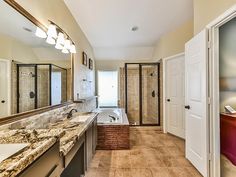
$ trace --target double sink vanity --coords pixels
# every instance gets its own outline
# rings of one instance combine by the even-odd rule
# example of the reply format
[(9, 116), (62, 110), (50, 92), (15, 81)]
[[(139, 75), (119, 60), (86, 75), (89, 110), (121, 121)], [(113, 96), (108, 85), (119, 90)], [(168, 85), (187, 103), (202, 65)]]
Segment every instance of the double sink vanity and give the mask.
[(16, 176), (25, 177), (59, 177), (57, 176), (66, 177), (80, 177), (85, 174), (85, 172), (95, 152), (97, 141), (97, 113), (91, 113), (75, 113), (70, 119), (64, 118), (54, 121), (45, 125), (37, 125), (37, 129), (28, 129), (24, 127), (18, 127), (18, 129), (8, 129), (0, 131), (0, 147), (1, 153), (0, 160), (0, 177), (12, 177)]

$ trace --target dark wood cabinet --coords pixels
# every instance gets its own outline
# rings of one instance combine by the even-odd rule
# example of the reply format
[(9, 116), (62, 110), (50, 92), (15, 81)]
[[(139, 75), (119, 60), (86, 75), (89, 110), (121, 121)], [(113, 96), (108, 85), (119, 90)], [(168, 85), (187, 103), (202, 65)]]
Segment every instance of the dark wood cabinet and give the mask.
[(41, 156), (32, 164), (19, 175), (19, 177), (56, 177), (60, 176), (61, 160), (61, 158), (59, 152), (59, 142), (58, 142), (55, 144)]

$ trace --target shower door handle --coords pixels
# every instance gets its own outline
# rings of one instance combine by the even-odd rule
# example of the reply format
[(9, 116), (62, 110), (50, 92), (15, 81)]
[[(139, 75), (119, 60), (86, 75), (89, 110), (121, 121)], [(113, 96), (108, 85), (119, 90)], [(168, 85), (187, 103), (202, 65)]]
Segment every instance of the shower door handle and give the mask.
[(152, 93), (152, 97), (155, 97), (155, 91), (153, 89)]

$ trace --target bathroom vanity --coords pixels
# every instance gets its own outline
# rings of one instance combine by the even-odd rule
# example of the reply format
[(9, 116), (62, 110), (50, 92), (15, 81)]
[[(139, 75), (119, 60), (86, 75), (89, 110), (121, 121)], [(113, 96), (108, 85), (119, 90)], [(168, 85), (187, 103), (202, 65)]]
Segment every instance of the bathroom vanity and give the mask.
[[(56, 122), (41, 126), (44, 129), (21, 129), (24, 127), (19, 127), (19, 129), (10, 130), (4, 130), (0, 131), (0, 144), (10, 144), (29, 143), (27, 146), (10, 157), (4, 160), (0, 164), (0, 176), (5, 176), (36, 177), (40, 177), (44, 176), (49, 177), (80, 177), (80, 175), (84, 175), (87, 168), (95, 152), (97, 141), (97, 113), (91, 113), (86, 115), (88, 119), (84, 119), (83, 122), (78, 121), (74, 122), (73, 119), (69, 120), (65, 118)], [(17, 123), (13, 123), (10, 127), (15, 127)], [(78, 118), (79, 115), (75, 115), (74, 119)]]

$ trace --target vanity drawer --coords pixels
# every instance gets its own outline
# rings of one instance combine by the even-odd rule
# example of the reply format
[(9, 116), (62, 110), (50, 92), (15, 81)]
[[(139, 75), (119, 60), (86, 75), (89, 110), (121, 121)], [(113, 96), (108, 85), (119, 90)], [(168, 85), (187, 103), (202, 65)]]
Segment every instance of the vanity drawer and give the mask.
[(58, 142), (54, 145), (40, 157), (32, 164), (22, 172), (19, 176), (20, 177), (58, 177), (60, 176), (59, 172), (60, 164), (59, 143), (59, 142)]

